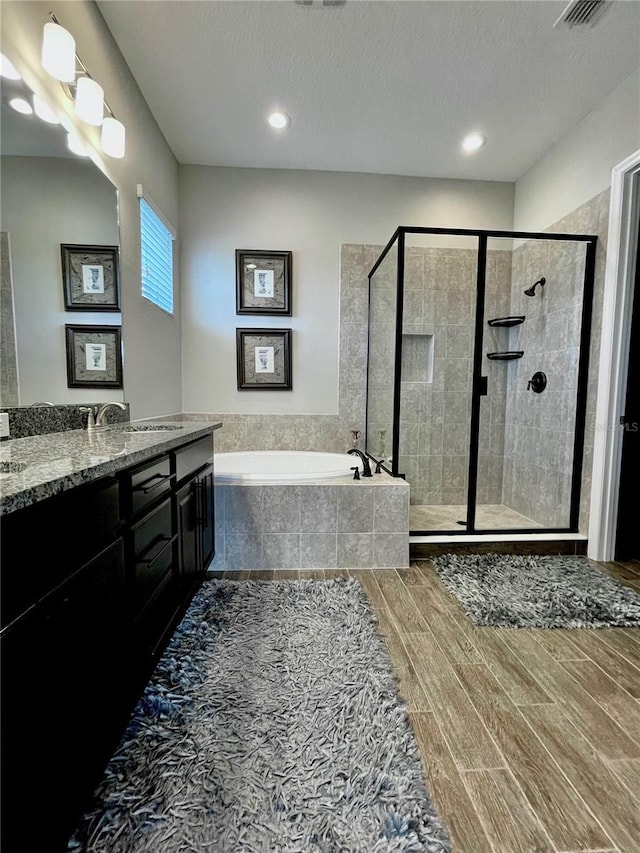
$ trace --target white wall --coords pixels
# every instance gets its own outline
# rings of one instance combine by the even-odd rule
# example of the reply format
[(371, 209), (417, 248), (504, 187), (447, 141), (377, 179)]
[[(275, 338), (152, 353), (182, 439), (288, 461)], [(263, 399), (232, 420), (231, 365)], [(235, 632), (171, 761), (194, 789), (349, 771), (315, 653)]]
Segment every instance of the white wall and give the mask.
[(117, 325), (121, 320), (120, 312), (65, 312), (61, 268), (61, 243), (96, 245), (116, 245), (118, 241), (117, 198), (115, 188), (90, 161), (73, 158), (4, 157), (0, 158), (1, 170), (3, 230), (9, 232), (14, 299), (20, 397), (20, 405), (46, 400), (64, 403), (123, 399), (123, 392), (111, 389), (72, 389), (67, 387), (65, 335), (64, 324)]
[(514, 224), (516, 230), (543, 230), (611, 186), (611, 169), (640, 147), (640, 67), (612, 92), (539, 161), (516, 182)]
[[(91, 73), (104, 87), (106, 100), (127, 129), (127, 150), (125, 159), (97, 158), (104, 172), (118, 190), (119, 204), (123, 318), (123, 336), (125, 347), (124, 382), (125, 398), (130, 404), (133, 418), (181, 411), (182, 404), (180, 353), (181, 339), (179, 286), (176, 292), (176, 316), (170, 317), (142, 298), (140, 292), (139, 212), (135, 186), (140, 182), (172, 223), (178, 222), (178, 166), (95, 3), (82, 0), (71, 2), (21, 2), (2, 0), (2, 50), (14, 63), (29, 86), (54, 107), (67, 127), (74, 126), (73, 105), (65, 96), (59, 83), (42, 71), (40, 60), (43, 27), (51, 10), (76, 39), (77, 51)], [(99, 151), (99, 132), (84, 125), (80, 128), (88, 141)]]
[[(335, 414), (338, 408), (339, 267), (341, 243), (385, 244), (398, 226), (442, 226), (508, 229), (512, 227), (513, 184), (414, 178), (365, 174), (180, 166), (180, 218), (183, 331), (183, 410), (235, 413)], [(293, 251), (293, 317), (267, 317), (235, 314), (235, 249), (269, 249)], [(293, 388), (292, 392), (237, 391), (235, 327), (289, 327), (293, 329)]]

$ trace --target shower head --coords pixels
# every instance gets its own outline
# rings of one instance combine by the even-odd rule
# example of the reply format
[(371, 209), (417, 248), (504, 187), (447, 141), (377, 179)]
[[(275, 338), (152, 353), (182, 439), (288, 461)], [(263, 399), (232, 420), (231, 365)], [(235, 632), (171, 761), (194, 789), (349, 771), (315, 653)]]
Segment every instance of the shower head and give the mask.
[(543, 286), (546, 284), (546, 278), (542, 277), (542, 278), (535, 282), (531, 287), (524, 290), (524, 294), (531, 297), (535, 296), (535, 289), (538, 285)]

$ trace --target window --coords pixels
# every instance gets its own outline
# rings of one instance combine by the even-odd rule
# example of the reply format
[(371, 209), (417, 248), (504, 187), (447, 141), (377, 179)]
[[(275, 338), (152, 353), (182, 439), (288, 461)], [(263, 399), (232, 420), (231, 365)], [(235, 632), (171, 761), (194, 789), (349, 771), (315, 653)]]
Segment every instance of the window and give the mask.
[(142, 187), (138, 185), (138, 195), (140, 202), (141, 256), (141, 295), (171, 315), (173, 312), (173, 243), (175, 235), (142, 192)]

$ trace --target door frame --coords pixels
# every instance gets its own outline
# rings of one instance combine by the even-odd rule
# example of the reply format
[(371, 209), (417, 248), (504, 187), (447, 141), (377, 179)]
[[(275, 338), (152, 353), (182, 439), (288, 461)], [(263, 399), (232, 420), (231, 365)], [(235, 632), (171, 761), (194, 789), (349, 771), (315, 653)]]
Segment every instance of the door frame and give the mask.
[(638, 238), (636, 225), (640, 212), (640, 149), (613, 168), (605, 275), (594, 445), (587, 556), (595, 560), (609, 561), (614, 559), (620, 482), (623, 432), (620, 422), (625, 403), (631, 328), (631, 310), (634, 287), (634, 272)]

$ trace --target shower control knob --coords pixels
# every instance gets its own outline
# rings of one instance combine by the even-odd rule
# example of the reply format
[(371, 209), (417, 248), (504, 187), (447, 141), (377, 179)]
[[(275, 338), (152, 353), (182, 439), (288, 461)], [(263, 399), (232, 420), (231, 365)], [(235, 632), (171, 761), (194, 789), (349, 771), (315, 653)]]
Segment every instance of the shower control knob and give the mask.
[(527, 385), (527, 390), (532, 390), (536, 393), (542, 393), (545, 389), (547, 385), (547, 378), (545, 372), (539, 371), (532, 376)]

